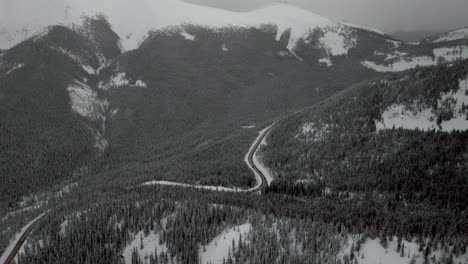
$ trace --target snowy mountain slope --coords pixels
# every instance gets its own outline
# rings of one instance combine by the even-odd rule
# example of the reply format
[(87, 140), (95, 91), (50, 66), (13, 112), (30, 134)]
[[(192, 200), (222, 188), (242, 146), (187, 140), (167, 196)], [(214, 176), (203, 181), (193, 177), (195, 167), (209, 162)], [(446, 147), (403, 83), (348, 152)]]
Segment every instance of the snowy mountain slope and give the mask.
[(429, 42), (436, 43), (452, 41), (460, 40), (464, 39), (468, 39), (468, 28), (464, 28), (456, 30), (445, 33), (440, 34), (426, 38), (423, 42)]
[[(236, 12), (197, 5), (175, 0), (161, 0), (155, 1), (141, 0), (137, 2), (124, 0), (103, 0), (99, 1), (85, 0), (81, 1), (73, 0), (62, 1), (58, 0), (45, 1), (47, 0), (29, 1), (23, 0), (15, 1), (1, 0), (0, 24), (0, 48), (9, 48), (24, 39), (33, 35), (46, 26), (57, 24), (69, 25), (74, 24), (81, 24), (84, 15), (91, 16), (102, 14), (106, 16), (116, 33), (120, 36), (124, 49), (129, 50), (137, 48), (139, 44), (147, 35), (150, 30), (156, 30), (171, 26), (190, 24), (214, 27), (232, 26), (243, 27), (256, 27), (266, 24), (275, 24), (278, 28), (278, 40), (287, 29), (291, 29), (289, 45), (290, 50), (299, 38), (303, 37), (316, 27), (333, 27), (337, 33), (337, 29), (354, 28), (287, 4), (277, 4), (249, 12)], [(334, 34), (333, 39), (344, 37), (340, 34)], [(332, 41), (331, 45), (340, 45), (340, 41)]]

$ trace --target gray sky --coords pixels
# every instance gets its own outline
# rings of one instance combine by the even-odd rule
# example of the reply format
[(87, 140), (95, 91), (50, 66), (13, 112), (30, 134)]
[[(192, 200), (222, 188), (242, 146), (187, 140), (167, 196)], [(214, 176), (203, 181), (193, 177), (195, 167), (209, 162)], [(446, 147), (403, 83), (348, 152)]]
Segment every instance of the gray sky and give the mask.
[[(441, 32), (468, 26), (468, 0), (282, 0), (307, 9), (323, 16), (383, 30), (389, 33), (399, 30), (404, 31), (436, 31)], [(280, 0), (185, 0), (189, 2), (204, 4), (239, 11), (246, 11), (250, 9), (254, 9), (270, 3), (279, 2)]]

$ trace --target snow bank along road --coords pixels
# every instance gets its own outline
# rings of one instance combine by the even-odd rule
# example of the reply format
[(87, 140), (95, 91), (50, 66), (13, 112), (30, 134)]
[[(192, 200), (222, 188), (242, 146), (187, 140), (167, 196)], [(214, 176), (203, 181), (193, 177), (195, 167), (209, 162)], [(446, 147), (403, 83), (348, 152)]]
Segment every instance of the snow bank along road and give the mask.
[(44, 213), (39, 216), (23, 227), (21, 231), (16, 237), (16, 238), (11, 244), (5, 251), (3, 255), (0, 258), (0, 264), (10, 264), (15, 258), (18, 253), (22, 247), (29, 234), (32, 230), (36, 222), (46, 214)]
[(219, 186), (210, 186), (189, 184), (173, 182), (163, 181), (153, 181), (145, 182), (139, 186), (164, 185), (175, 186), (187, 188), (193, 188), (197, 189), (217, 191), (234, 192), (248, 192), (253, 193), (258, 192), (264, 189), (272, 180), (272, 178), (268, 171), (268, 169), (263, 166), (256, 155), (256, 153), (261, 145), (265, 144), (265, 139), (271, 130), (274, 124), (273, 124), (260, 131), (258, 136), (253, 143), (250, 148), (244, 159), (245, 162), (253, 172), (255, 176), (257, 182), (255, 186), (249, 189), (230, 188)]

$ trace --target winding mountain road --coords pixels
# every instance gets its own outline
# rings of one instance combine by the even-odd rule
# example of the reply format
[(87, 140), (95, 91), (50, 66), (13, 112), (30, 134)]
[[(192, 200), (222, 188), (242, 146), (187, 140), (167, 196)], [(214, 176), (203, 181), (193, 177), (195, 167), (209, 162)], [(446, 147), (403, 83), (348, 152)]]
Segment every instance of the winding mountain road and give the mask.
[(260, 135), (256, 140), (253, 145), (250, 149), (248, 153), (247, 160), (246, 159), (247, 164), (254, 173), (259, 180), (260, 180), (258, 186), (257, 186), (252, 189), (248, 190), (250, 192), (259, 192), (261, 191), (268, 186), (268, 182), (266, 177), (264, 173), (261, 169), (259, 169), (260, 164), (255, 164), (254, 156), (256, 152), (259, 148), (262, 143), (271, 130), (273, 126), (273, 124), (263, 130)]
[(25, 241), (39, 219), (43, 217), (46, 214), (44, 213), (39, 216), (23, 227), (22, 231), (17, 236), (16, 240), (8, 247), (4, 253), (5, 254), (0, 257), (0, 264), (11, 264), (16, 257), (18, 253), (23, 245)]

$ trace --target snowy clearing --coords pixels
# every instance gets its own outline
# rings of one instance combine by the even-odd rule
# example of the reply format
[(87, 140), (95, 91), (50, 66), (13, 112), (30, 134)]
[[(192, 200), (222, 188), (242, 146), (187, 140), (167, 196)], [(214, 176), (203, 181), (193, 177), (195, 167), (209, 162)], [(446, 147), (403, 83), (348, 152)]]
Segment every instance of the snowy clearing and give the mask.
[[(354, 256), (359, 264), (374, 264), (378, 263), (383, 264), (410, 264), (408, 263), (420, 264), (424, 263), (424, 254), (418, 250), (420, 246), (418, 243), (407, 241), (409, 240), (402, 239), (400, 247), (405, 249), (398, 251), (398, 246), (397, 237), (393, 237), (392, 241), (388, 240), (386, 249), (381, 244), (379, 239), (367, 239), (361, 246), (359, 251), (352, 250)], [(360, 236), (349, 236), (347, 241), (338, 255), (338, 259), (342, 259), (350, 256), (352, 246), (356, 244), (356, 243)], [(429, 259), (434, 259), (443, 263), (448, 263), (443, 260), (449, 257), (449, 253), (439, 248), (438, 250), (430, 253)], [(454, 256), (454, 263), (467, 263), (468, 259), (468, 254), (464, 254), (466, 255)]]
[[(165, 243), (160, 240), (160, 235), (154, 231), (150, 231), (149, 235), (145, 236), (144, 232), (140, 231), (139, 233), (135, 235), (134, 239), (127, 246), (123, 251), (124, 262), (127, 264), (132, 264), (132, 255), (136, 250), (136, 254), (140, 259), (144, 263), (149, 263), (149, 256), (152, 254), (158, 256), (162, 253), (168, 253), (168, 249)], [(170, 256), (169, 259), (173, 259)]]
[(326, 136), (330, 133), (330, 129), (329, 124), (325, 124), (323, 123), (317, 124), (314, 122), (308, 122), (303, 124), (300, 128), (300, 132), (296, 135), (295, 139), (302, 139), (306, 141), (307, 142), (319, 142), (324, 140)]
[(225, 259), (229, 254), (232, 249), (231, 246), (233, 242), (237, 246), (241, 238), (245, 239), (250, 232), (252, 227), (252, 225), (248, 223), (242, 225), (227, 229), (213, 239), (208, 245), (204, 246), (200, 246), (199, 253), (199, 260), (200, 264), (222, 264)]
[(386, 109), (383, 113), (380, 120), (376, 121), (376, 126), (377, 132), (381, 130), (396, 128), (427, 130), (438, 130), (450, 132), (454, 130), (461, 131), (468, 130), (468, 121), (463, 106), (468, 104), (468, 96), (466, 92), (468, 91), (468, 76), (467, 79), (460, 80), (459, 85), (459, 89), (455, 92), (451, 92), (441, 95), (441, 99), (438, 100), (438, 108), (442, 108), (452, 113), (452, 117), (450, 120), (442, 121), (439, 128), (437, 121), (437, 117), (431, 108), (427, 107), (421, 108), (416, 101), (409, 107), (398, 104), (393, 105)]
[(230, 188), (219, 186), (210, 186), (191, 184), (179, 183), (175, 182), (165, 181), (150, 181), (142, 184), (140, 185), (142, 186), (161, 185), (172, 186), (176, 186), (188, 188), (192, 188), (206, 190), (220, 191), (233, 192), (239, 192), (243, 190), (235, 188)]
[[(0, 263), (4, 263), (13, 251), (15, 247), (18, 243), (21, 238), (28, 230), (33, 224), (45, 215), (45, 213), (43, 213), (23, 227), (21, 230), (10, 243), (8, 247), (6, 248), (4, 253), (3, 254), (0, 258)], [(20, 249), (20, 251), (23, 249), (23, 245)]]

